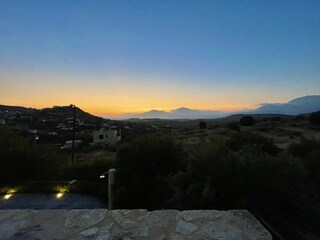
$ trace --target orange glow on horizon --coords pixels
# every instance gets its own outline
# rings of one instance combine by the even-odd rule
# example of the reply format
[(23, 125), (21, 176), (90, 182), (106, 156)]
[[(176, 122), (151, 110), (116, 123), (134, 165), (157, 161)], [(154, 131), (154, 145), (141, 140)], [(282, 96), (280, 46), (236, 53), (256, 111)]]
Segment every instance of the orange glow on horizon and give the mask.
[[(233, 105), (217, 106), (217, 107), (213, 109), (207, 108), (198, 108), (194, 107), (192, 108), (184, 105), (180, 105), (176, 107), (158, 108), (157, 107), (151, 108), (143, 108), (133, 109), (129, 111), (123, 110), (114, 110), (108, 111), (100, 110), (96, 111), (94, 107), (92, 108), (88, 107), (87, 110), (83, 109), (84, 110), (94, 115), (99, 116), (116, 116), (124, 114), (138, 114), (150, 111), (151, 110), (156, 110), (168, 112), (178, 108), (183, 107), (189, 108), (193, 110), (212, 111), (231, 112), (244, 110), (246, 106), (231, 106)], [(126, 108), (128, 107), (127, 105)]]
[[(139, 109), (135, 104), (132, 109), (128, 103), (124, 106), (119, 105), (117, 106), (104, 107), (100, 106), (99, 109), (93, 102), (93, 105), (88, 105), (74, 104), (78, 107), (84, 111), (97, 116), (116, 116), (126, 114), (138, 114), (146, 112), (152, 110), (156, 110), (168, 112), (178, 108), (183, 107), (189, 108), (195, 110), (201, 110), (205, 111), (208, 110), (226, 112), (238, 111), (243, 110), (245, 106), (221, 105), (209, 104), (208, 107), (203, 107), (199, 108), (195, 107), (190, 107), (184, 104), (177, 105), (173, 107), (171, 105), (167, 107), (156, 107), (156, 106), (148, 108), (142, 105)], [(48, 108), (55, 106), (67, 106), (74, 103), (66, 101), (59, 104), (54, 105), (51, 103), (46, 104), (43, 100), (41, 103), (37, 102), (33, 104), (31, 102), (28, 104), (18, 101), (6, 103), (1, 103), (1, 104), (15, 106), (21, 106), (39, 109)], [(215, 108), (209, 107), (210, 106), (216, 106)]]
[[(169, 112), (172, 110), (182, 107), (198, 110), (209, 110), (225, 112), (237, 111), (247, 109), (252, 109), (258, 107), (258, 103), (265, 102), (285, 102), (295, 97), (275, 91), (269, 91), (267, 96), (261, 93), (261, 85), (246, 87), (248, 86), (222, 85), (216, 85), (214, 81), (204, 86), (200, 85), (195, 85), (192, 81), (182, 82), (184, 80), (167, 77), (148, 76), (114, 75), (100, 75), (84, 76), (73, 74), (25, 72), (9, 72), (0, 71), (1, 84), (0, 91), (0, 104), (15, 106), (19, 106), (30, 107), (40, 109), (55, 106), (66, 106), (73, 104), (85, 111), (94, 115), (101, 116), (115, 116), (125, 114), (138, 114), (152, 110), (156, 110)], [(278, 99), (280, 95), (282, 99)]]

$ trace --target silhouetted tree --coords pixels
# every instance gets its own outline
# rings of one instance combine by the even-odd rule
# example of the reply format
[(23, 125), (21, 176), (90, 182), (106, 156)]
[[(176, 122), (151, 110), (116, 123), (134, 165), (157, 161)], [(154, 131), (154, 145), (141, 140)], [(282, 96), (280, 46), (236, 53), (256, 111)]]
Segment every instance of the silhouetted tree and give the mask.
[(199, 124), (200, 129), (206, 129), (207, 127), (207, 122), (205, 121), (201, 121)]

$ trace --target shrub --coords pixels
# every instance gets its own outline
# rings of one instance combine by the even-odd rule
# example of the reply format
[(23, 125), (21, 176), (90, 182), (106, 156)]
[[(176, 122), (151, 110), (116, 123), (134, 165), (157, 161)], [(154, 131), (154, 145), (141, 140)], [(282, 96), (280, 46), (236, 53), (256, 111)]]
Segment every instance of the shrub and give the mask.
[(66, 166), (64, 170), (64, 177), (67, 179), (71, 177), (76, 179), (81, 180), (99, 181), (99, 177), (102, 173), (107, 172), (110, 168), (114, 167), (115, 163), (114, 160), (110, 159), (111, 160), (99, 159), (101, 160), (96, 160), (91, 162), (85, 163), (74, 163), (76, 164)]
[(243, 116), (240, 120), (240, 124), (243, 126), (253, 126), (255, 123), (255, 119), (251, 116)]
[(107, 145), (106, 144), (105, 149), (111, 152), (116, 152), (117, 151), (117, 147), (114, 145)]
[(274, 121), (281, 121), (281, 118), (279, 117), (272, 117), (271, 120)]
[(199, 124), (199, 128), (202, 129), (207, 129), (207, 122), (205, 121), (201, 121)]
[(229, 123), (225, 126), (231, 130), (238, 131), (242, 130), (240, 128), (240, 126), (238, 122), (232, 122), (230, 123)]
[(320, 154), (320, 149), (317, 149), (311, 153), (306, 157), (304, 162), (305, 166), (308, 171), (310, 179), (317, 183), (318, 184), (320, 184), (320, 162), (319, 158)]
[(320, 142), (314, 139), (307, 139), (303, 138), (297, 143), (291, 143), (288, 149), (289, 154), (295, 157), (303, 158), (307, 157), (310, 153), (318, 149), (320, 149)]
[(320, 163), (319, 159), (320, 153), (320, 142), (314, 139), (303, 139), (298, 143), (293, 143), (290, 145), (288, 150), (289, 154), (295, 157), (300, 158), (305, 167), (308, 172), (309, 179), (313, 181), (318, 184), (320, 184)]
[(67, 163), (63, 156), (52, 150), (41, 150), (35, 145), (11, 130), (4, 126), (0, 126), (0, 177), (2, 182), (15, 182), (31, 180), (40, 180), (56, 179), (60, 177), (60, 170), (62, 165)]
[(303, 167), (299, 162), (292, 158), (282, 155), (276, 158), (269, 155), (265, 155), (259, 150), (252, 148), (243, 148), (238, 151), (231, 151), (223, 140), (220, 139), (201, 145), (189, 159), (186, 171), (179, 172), (174, 178), (173, 183), (178, 190), (176, 195), (180, 204), (180, 208), (214, 208), (218, 209), (233, 208), (250, 208), (259, 207), (260, 205), (287, 204), (286, 194), (290, 184), (293, 184), (304, 176), (304, 171)]
[(272, 139), (269, 139), (262, 136), (258, 134), (254, 133), (242, 132), (238, 132), (240, 133), (235, 133), (230, 136), (227, 142), (227, 146), (232, 150), (237, 151), (241, 149), (246, 146), (252, 149), (256, 149), (260, 151), (264, 154), (268, 154), (274, 156), (276, 156), (280, 151), (280, 149), (275, 145), (274, 144)]
[(116, 202), (118, 208), (144, 208), (153, 209), (162, 208), (173, 193), (172, 187), (168, 184), (167, 180), (169, 176), (175, 174), (181, 166), (182, 156), (182, 150), (178, 144), (169, 136), (154, 134), (156, 135), (147, 135), (133, 141), (129, 144), (120, 149), (117, 155), (117, 171)]
[(320, 125), (320, 110), (319, 112), (315, 112), (311, 113), (311, 115), (309, 117), (309, 121), (310, 123)]

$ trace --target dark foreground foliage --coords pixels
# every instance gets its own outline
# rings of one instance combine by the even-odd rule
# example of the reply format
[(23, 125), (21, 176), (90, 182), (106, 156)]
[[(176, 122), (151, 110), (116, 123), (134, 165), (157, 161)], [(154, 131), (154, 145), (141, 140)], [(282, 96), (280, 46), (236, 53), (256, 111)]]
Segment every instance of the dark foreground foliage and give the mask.
[(60, 166), (64, 164), (65, 158), (57, 152), (46, 151), (45, 149), (40, 149), (33, 143), (10, 130), (5, 126), (0, 126), (0, 169), (1, 183), (12, 182), (18, 182), (32, 180), (55, 179), (57, 175), (59, 175)]
[[(118, 152), (116, 162), (111, 161), (99, 160), (88, 163), (70, 165), (69, 159), (59, 151), (41, 148), (18, 135), (4, 126), (0, 126), (0, 185), (7, 185), (24, 182), (25, 190), (33, 192), (42, 189), (48, 189), (47, 181), (78, 179), (79, 184), (73, 186), (73, 191), (95, 195), (106, 199), (107, 182), (98, 180), (99, 175), (112, 167), (117, 167), (116, 182), (116, 195), (115, 204), (117, 208), (146, 208), (150, 210), (167, 208), (184, 209), (248, 209), (257, 216), (261, 216), (287, 239), (307, 239), (302, 236), (311, 234), (315, 237), (320, 237), (320, 157), (320, 141), (313, 139), (303, 139), (299, 142), (290, 145), (287, 151), (280, 151), (271, 140), (256, 134), (243, 131), (233, 131), (229, 134), (211, 139), (207, 139), (192, 147), (181, 146), (173, 136), (160, 134), (142, 135), (121, 146)], [(33, 181), (32, 185), (25, 185), (29, 181)], [(40, 186), (38, 181), (45, 181)]]
[(118, 208), (142, 208), (155, 209), (164, 208), (166, 200), (171, 198), (173, 194), (173, 190), (170, 186), (168, 179), (178, 171), (182, 165), (182, 157), (183, 153), (181, 147), (175, 143), (173, 139), (167, 136), (159, 135), (148, 135), (144, 137), (136, 140), (122, 148), (118, 153), (117, 172), (117, 196), (116, 203)]
[(239, 132), (235, 132), (230, 136), (211, 139), (191, 149), (183, 149), (170, 137), (154, 135), (140, 138), (125, 147), (119, 152), (117, 166), (118, 171), (117, 182), (117, 194), (116, 203), (118, 208), (137, 208), (160, 209), (165, 208), (188, 209), (248, 209), (253, 213), (262, 217), (278, 229), (282, 234), (290, 239), (301, 239), (301, 232), (309, 232), (320, 235), (318, 227), (320, 222), (319, 205), (320, 170), (319, 157), (319, 142), (314, 140), (304, 140), (299, 143), (291, 145), (288, 152), (282, 152), (274, 145), (272, 141), (256, 134)]

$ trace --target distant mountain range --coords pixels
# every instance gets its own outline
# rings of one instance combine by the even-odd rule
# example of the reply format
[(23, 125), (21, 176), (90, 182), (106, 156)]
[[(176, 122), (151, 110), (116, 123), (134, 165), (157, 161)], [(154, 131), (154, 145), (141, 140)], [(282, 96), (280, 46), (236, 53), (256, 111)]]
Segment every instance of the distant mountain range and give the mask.
[[(115, 116), (105, 116), (109, 118), (121, 120), (137, 118), (138, 119), (155, 119), (153, 118), (162, 119), (212, 119), (225, 117), (237, 114), (239, 115), (246, 114), (271, 114), (294, 115), (303, 114), (320, 111), (320, 95), (313, 95), (311, 96), (306, 96), (297, 98), (285, 103), (264, 103), (257, 109), (233, 112), (226, 112), (210, 110), (199, 110), (183, 107), (166, 112), (167, 111), (153, 110), (139, 114), (127, 114)], [(32, 108), (28, 108), (17, 106), (12, 106), (0, 105), (0, 113), (4, 111), (18, 111), (24, 113), (34, 113), (52, 116), (56, 118), (64, 118), (72, 115), (72, 111), (70, 107), (66, 106), (49, 108), (45, 108), (40, 110)], [(82, 109), (77, 108), (77, 118), (85, 120), (96, 121), (104, 121), (101, 117), (97, 117), (81, 110)]]
[(132, 115), (129, 117), (134, 118), (153, 118), (172, 119), (187, 119), (208, 118), (214, 118), (221, 117), (223, 114), (217, 111), (211, 111), (193, 110), (188, 108), (182, 107), (181, 108), (175, 109), (169, 112), (162, 111), (156, 110), (152, 110), (144, 113)]
[(287, 103), (269, 103), (263, 104), (258, 109), (251, 111), (256, 114), (260, 113), (264, 114), (265, 113), (282, 114), (293, 115), (308, 113), (318, 111), (320, 111), (320, 95), (314, 95), (312, 96), (308, 96), (300, 97), (290, 101)]
[(314, 95), (312, 96), (306, 96), (297, 98), (290, 101), (286, 103), (266, 103), (262, 104), (259, 108), (251, 110), (240, 111), (236, 112), (226, 112), (211, 110), (201, 110), (191, 109), (183, 107), (169, 111), (169, 112), (157, 110), (152, 110), (139, 114), (127, 114), (116, 117), (119, 119), (127, 119), (131, 118), (148, 119), (152, 118), (169, 119), (209, 119), (222, 117), (229, 116), (235, 114), (276, 114), (295, 115), (320, 111), (320, 95)]
[[(151, 119), (155, 118), (160, 119), (201, 119), (201, 118), (205, 119), (216, 118), (226, 116), (226, 114), (222, 112), (210, 110), (199, 110), (191, 109), (184, 107), (180, 107), (182, 108), (175, 109), (168, 112), (159, 110), (152, 110), (139, 114), (127, 114), (119, 115), (115, 118), (118, 119), (130, 119), (134, 118), (141, 119)], [(107, 117), (113, 118), (115, 117), (109, 116)]]

